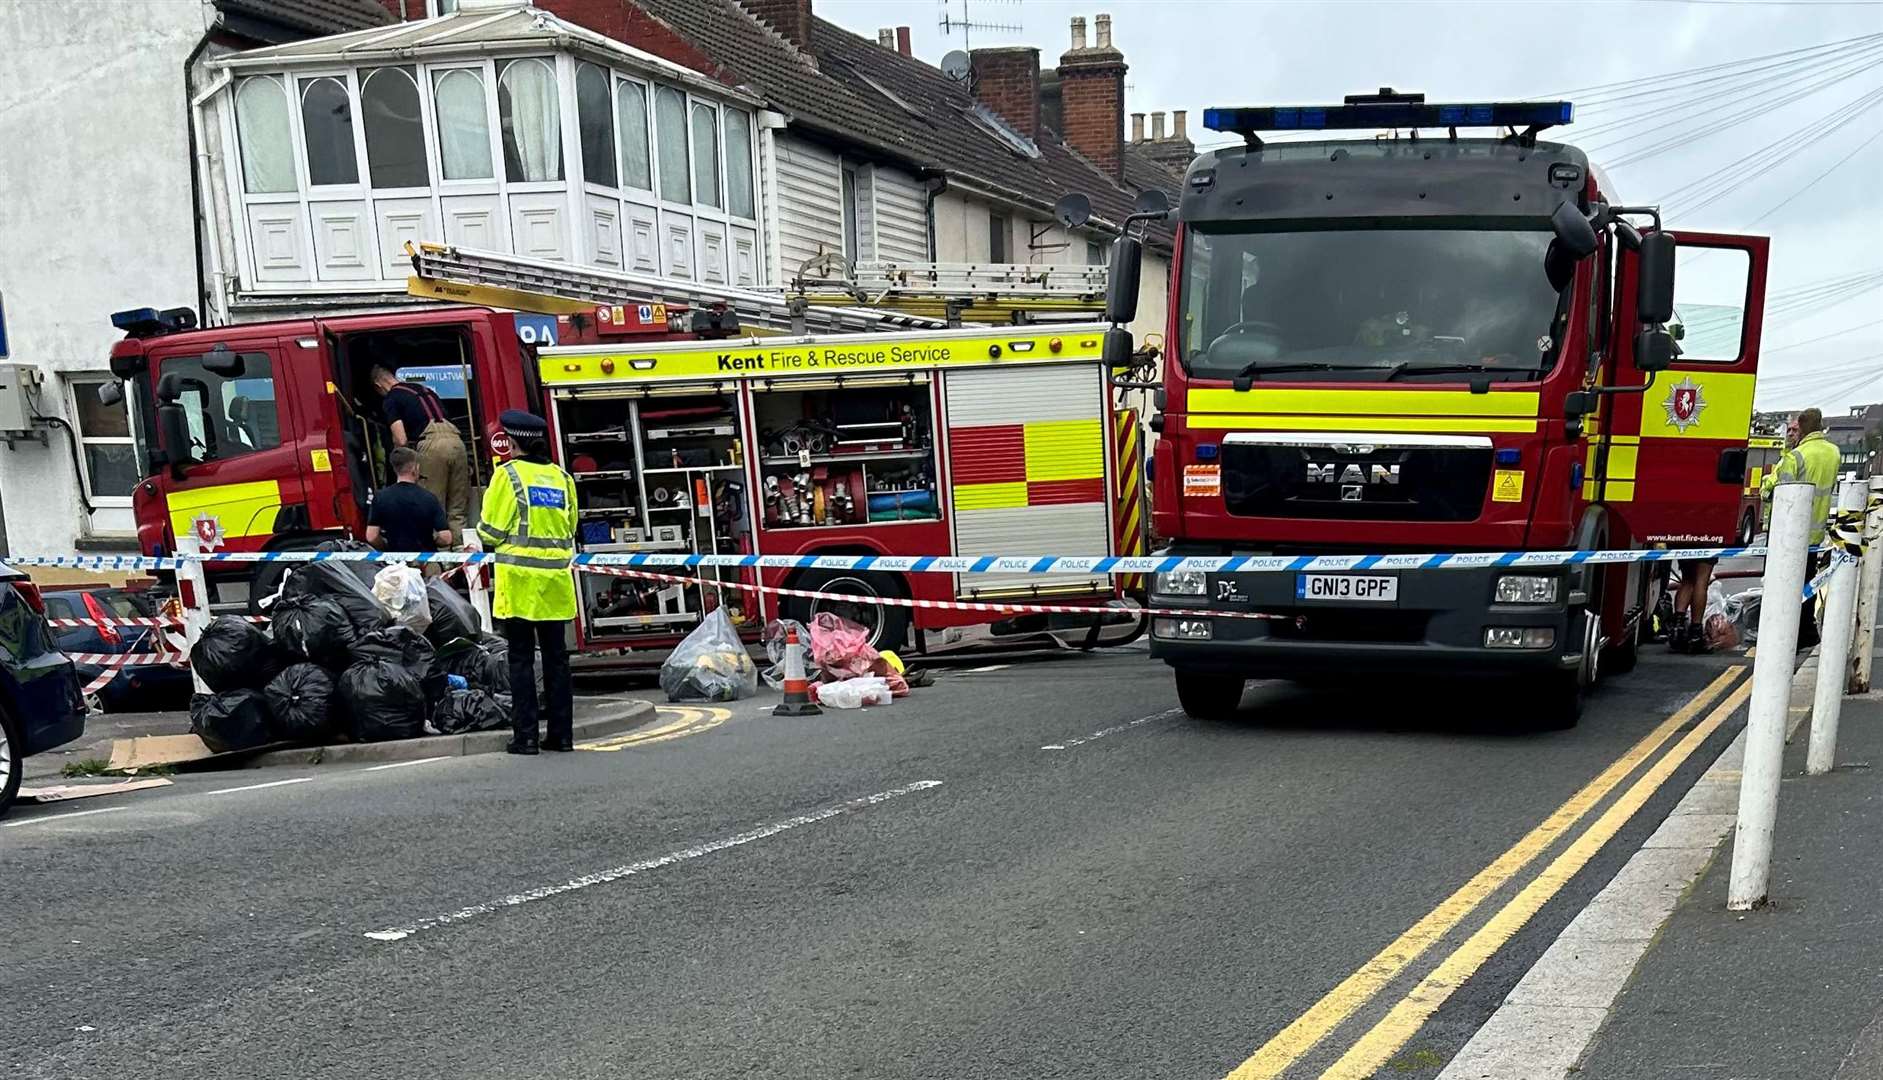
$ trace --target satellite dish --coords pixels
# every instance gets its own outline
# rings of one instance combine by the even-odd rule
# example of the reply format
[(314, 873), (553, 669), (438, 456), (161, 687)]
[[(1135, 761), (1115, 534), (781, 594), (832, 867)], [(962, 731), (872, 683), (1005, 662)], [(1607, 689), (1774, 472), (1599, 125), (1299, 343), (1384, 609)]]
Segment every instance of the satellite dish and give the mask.
[(1089, 198), (1085, 194), (1075, 192), (1066, 195), (1059, 199), (1054, 208), (1055, 219), (1062, 225), (1068, 228), (1077, 228), (1086, 224), (1091, 217), (1091, 207)]
[(940, 63), (940, 70), (948, 78), (959, 83), (966, 84), (971, 76), (972, 62), (968, 53), (961, 50), (955, 50), (945, 54)]

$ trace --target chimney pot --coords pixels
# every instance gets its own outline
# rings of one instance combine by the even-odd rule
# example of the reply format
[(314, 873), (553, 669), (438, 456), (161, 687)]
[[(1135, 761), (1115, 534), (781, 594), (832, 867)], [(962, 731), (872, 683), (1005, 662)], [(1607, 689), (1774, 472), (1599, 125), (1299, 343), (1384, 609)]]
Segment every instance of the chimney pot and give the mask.
[(1100, 14), (1095, 17), (1096, 47), (1102, 49), (1108, 49), (1112, 47), (1112, 37), (1111, 16), (1107, 14)]
[(908, 57), (912, 55), (910, 26), (897, 26), (895, 30), (896, 50), (903, 56)]
[(1165, 136), (1165, 115), (1161, 110), (1151, 114), (1151, 140), (1160, 142)]
[(1187, 140), (1187, 110), (1173, 110), (1171, 114), (1174, 131), (1173, 138), (1181, 140)]
[(1132, 119), (1132, 142), (1143, 142), (1145, 135), (1145, 113), (1141, 112), (1131, 113)]
[(893, 48), (895, 39), (894, 31), (890, 28), (879, 28), (877, 39), (879, 46), (887, 48)]
[(1073, 16), (1070, 21), (1071, 33), (1071, 49), (1075, 51), (1086, 48), (1086, 19), (1082, 16)]

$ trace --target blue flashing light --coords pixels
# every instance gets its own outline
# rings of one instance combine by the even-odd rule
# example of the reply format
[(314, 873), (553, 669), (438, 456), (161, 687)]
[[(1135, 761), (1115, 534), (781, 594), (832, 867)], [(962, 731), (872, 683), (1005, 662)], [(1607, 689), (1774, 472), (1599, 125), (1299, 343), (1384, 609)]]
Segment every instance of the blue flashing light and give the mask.
[(115, 312), (110, 316), (112, 325), (117, 329), (129, 332), (142, 325), (155, 324), (159, 321), (159, 311), (151, 306)]
[(1204, 126), (1210, 130), (1247, 135), (1265, 131), (1467, 127), (1544, 128), (1572, 123), (1574, 108), (1569, 101), (1436, 104), (1407, 101), (1380, 101), (1331, 106), (1304, 106), (1209, 108), (1204, 110)]
[(1499, 466), (1514, 466), (1520, 463), (1521, 451), (1515, 448), (1500, 448), (1495, 453), (1495, 463)]
[(1219, 446), (1214, 443), (1202, 443), (1195, 446), (1195, 458), (1200, 461), (1212, 461), (1217, 459), (1219, 452)]
[(1580, 490), (1583, 484), (1584, 478), (1584, 468), (1583, 463), (1577, 462), (1571, 464), (1570, 477), (1570, 486), (1572, 490)]

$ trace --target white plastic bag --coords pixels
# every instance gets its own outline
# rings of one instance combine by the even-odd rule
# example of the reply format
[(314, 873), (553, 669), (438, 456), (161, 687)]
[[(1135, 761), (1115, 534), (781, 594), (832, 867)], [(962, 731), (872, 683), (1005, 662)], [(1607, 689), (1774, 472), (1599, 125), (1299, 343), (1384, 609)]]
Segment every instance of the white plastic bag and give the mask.
[(888, 705), (893, 699), (888, 682), (881, 677), (865, 676), (821, 684), (816, 687), (817, 700), (819, 704), (841, 709), (861, 708), (867, 705)]
[(1718, 650), (1728, 650), (1737, 648), (1740, 642), (1738, 629), (1727, 610), (1727, 599), (1719, 581), (1713, 581), (1710, 585), (1702, 624), (1706, 642), (1712, 648)]
[(429, 602), (422, 573), (410, 564), (394, 562), (385, 567), (374, 577), (373, 594), (395, 622), (423, 634), (430, 625), (431, 617)]

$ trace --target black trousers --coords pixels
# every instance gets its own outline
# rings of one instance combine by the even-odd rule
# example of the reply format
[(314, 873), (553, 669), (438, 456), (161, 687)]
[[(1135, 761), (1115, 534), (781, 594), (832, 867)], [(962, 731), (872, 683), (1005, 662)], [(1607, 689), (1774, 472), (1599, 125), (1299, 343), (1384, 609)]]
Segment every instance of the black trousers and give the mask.
[(538, 705), (534, 667), (535, 653), (541, 652), (544, 677), (542, 712), (547, 727), (546, 738), (551, 741), (572, 737), (573, 693), (565, 635), (567, 623), (563, 622), (540, 622), (511, 618), (504, 622), (504, 632), (507, 639), (514, 735), (520, 740), (538, 739)]
[[(1815, 618), (1817, 597), (1813, 596), (1804, 600), (1801, 606), (1797, 648), (1801, 650), (1819, 644), (1820, 637)], [(1828, 563), (1829, 553), (1817, 553), (1807, 552), (1806, 557), (1805, 579), (1807, 583)]]

